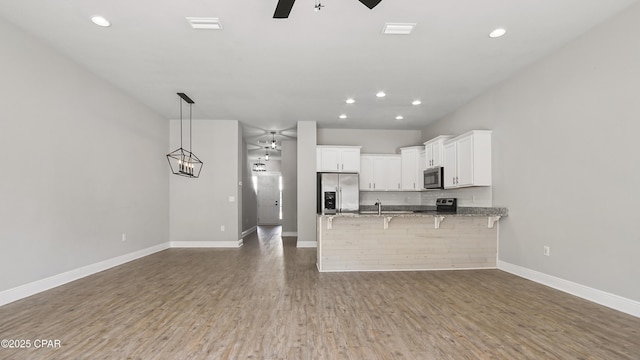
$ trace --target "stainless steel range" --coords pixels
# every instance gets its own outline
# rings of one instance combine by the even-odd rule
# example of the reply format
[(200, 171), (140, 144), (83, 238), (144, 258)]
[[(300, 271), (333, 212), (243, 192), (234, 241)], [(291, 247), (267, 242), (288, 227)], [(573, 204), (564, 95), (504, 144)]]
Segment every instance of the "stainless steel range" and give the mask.
[(457, 198), (438, 198), (436, 201), (436, 211), (438, 212), (455, 213), (457, 212)]

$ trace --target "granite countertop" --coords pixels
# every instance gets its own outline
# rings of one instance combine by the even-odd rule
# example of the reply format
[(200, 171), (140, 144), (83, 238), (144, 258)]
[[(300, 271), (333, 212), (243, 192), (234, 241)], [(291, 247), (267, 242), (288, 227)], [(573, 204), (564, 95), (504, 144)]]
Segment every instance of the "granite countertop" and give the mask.
[[(411, 216), (415, 217), (420, 216), (502, 216), (500, 217), (508, 216), (508, 209), (501, 207), (458, 207), (456, 213), (446, 212), (437, 212), (435, 206), (403, 205), (382, 205), (382, 216)], [(359, 213), (342, 213), (334, 215), (325, 215), (328, 216), (378, 216), (377, 211), (377, 206), (373, 205), (361, 205)]]

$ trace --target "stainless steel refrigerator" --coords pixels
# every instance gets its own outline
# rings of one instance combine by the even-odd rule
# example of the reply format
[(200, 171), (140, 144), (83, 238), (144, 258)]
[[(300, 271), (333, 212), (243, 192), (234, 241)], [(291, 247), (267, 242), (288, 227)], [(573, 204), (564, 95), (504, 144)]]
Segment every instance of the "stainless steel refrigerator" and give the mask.
[(317, 214), (333, 214), (345, 212), (359, 212), (359, 179), (357, 173), (318, 173), (317, 186)]

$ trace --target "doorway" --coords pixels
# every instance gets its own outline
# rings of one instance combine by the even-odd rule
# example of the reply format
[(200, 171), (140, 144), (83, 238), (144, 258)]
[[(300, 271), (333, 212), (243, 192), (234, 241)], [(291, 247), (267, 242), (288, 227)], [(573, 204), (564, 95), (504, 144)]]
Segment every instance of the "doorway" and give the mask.
[(262, 174), (257, 177), (257, 204), (258, 208), (257, 215), (257, 219), (258, 225), (281, 225), (282, 214), (281, 207), (282, 199), (281, 176), (278, 174)]

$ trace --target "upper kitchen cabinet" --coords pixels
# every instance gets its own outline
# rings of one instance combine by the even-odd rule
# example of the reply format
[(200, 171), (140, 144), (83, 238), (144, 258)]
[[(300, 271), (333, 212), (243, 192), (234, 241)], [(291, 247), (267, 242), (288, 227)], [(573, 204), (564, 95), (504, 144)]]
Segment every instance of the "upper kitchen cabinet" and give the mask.
[(422, 190), (424, 179), (423, 173), (426, 168), (427, 161), (425, 159), (425, 147), (421, 146), (414, 146), (410, 147), (401, 148), (401, 170), (402, 190)]
[(454, 188), (476, 186), (491, 186), (491, 130), (474, 130), (451, 139), (444, 143), (443, 163), (444, 169), (444, 188)]
[(401, 156), (392, 154), (376, 155), (371, 155), (367, 154), (361, 156), (361, 169), (359, 178), (360, 186), (360, 191), (397, 191), (401, 190)]
[(425, 151), (426, 164), (426, 168), (431, 168), (436, 167), (443, 166), (443, 161), (444, 143), (454, 137), (453, 136), (447, 135), (441, 135), (424, 143)]
[(329, 146), (321, 145), (317, 147), (317, 172), (360, 172), (360, 146)]

